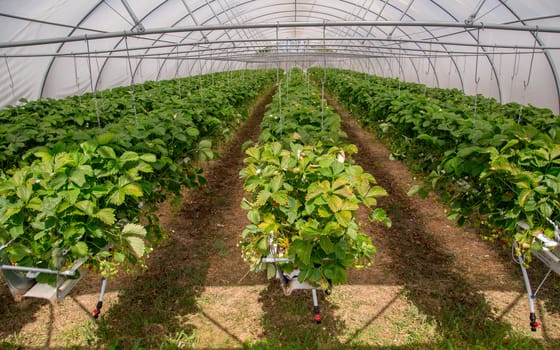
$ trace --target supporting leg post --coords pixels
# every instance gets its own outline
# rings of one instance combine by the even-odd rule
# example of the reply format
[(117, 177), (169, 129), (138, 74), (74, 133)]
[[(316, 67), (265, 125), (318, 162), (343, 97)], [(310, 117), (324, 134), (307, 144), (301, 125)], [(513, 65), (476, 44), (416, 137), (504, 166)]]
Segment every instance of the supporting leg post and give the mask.
[(533, 293), (528, 275), (527, 271), (524, 265), (524, 260), (523, 256), (519, 256), (519, 261), (523, 276), (524, 281), (529, 298), (530, 316), (530, 323), (531, 331), (536, 332), (539, 325), (540, 327), (540, 323), (536, 321), (536, 316), (535, 311), (534, 300), (536, 299), (536, 295)]
[(536, 321), (536, 316), (534, 312), (531, 312), (530, 315), (530, 321), (531, 331), (536, 332), (538, 327), (540, 326), (540, 323)]
[(96, 307), (93, 311), (93, 317), (96, 319), (98, 319), (101, 309), (103, 305), (103, 299), (106, 287), (106, 283), (107, 283), (106, 277), (102, 277), (102, 284), (99, 298)]
[(318, 289), (314, 288), (312, 290), (313, 303), (314, 311), (314, 319), (317, 324), (320, 324), (321, 322), (321, 318), (320, 311), (318, 303), (317, 290)]

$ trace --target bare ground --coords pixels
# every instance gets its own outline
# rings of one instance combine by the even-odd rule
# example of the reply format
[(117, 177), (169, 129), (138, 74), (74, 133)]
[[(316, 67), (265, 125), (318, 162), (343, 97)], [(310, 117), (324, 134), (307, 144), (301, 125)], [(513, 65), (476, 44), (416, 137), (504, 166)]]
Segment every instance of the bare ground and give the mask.
[(275, 281), (268, 281), (262, 273), (251, 273), (241, 257), (237, 243), (247, 221), (240, 204), (244, 194), (238, 174), (243, 166), (242, 144), (249, 139), (257, 140), (264, 100), (221, 153), (220, 159), (211, 162), (206, 169), (207, 185), (187, 192), (179, 205), (168, 204), (161, 209), (161, 221), (171, 238), (151, 255), (147, 272), (134, 275), (122, 275), (110, 280), (101, 319), (94, 321), (89, 313), (96, 304), (99, 282), (94, 275), (87, 276), (64, 301), (54, 306), (38, 300), (13, 301), (6, 287), (0, 288), (0, 338), (13, 348), (67, 348), (72, 346), (94, 348), (118, 343), (127, 349), (140, 344), (151, 349), (162, 344), (179, 347), (214, 348), (231, 349), (250, 344), (311, 344), (318, 349), (341, 348), (379, 348), (412, 349), (420, 347), (437, 347), (449, 335), (464, 337), (466, 346), (491, 322), (491, 330), (512, 328), (526, 336), (542, 340), (551, 349), (560, 346), (560, 315), (558, 305), (550, 295), (558, 297), (549, 283), (544, 287), (537, 312), (543, 325), (536, 334), (528, 330), (528, 306), (519, 268), (499, 248), (479, 239), (475, 231), (457, 227), (445, 218), (445, 207), (435, 194), (424, 200), (406, 195), (409, 187), (417, 182), (404, 163), (390, 160), (388, 150), (337, 106), (344, 119), (344, 129), (359, 151), (354, 160), (371, 173), (390, 194), (379, 202), (392, 218), (393, 226), (389, 229), (376, 224), (363, 224), (363, 229), (371, 235), (378, 250), (373, 266), (350, 272), (348, 284), (335, 287), (331, 296), (319, 295), (324, 322), (319, 326), (312, 322), (311, 293), (298, 290), (288, 297), (284, 296)]

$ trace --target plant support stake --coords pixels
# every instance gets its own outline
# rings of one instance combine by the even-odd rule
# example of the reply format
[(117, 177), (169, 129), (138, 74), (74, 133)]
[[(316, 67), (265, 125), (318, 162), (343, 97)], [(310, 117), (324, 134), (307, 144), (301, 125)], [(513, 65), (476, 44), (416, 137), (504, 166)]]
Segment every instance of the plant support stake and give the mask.
[(87, 54), (88, 62), (88, 67), (90, 78), (90, 86), (92, 93), (94, 101), (97, 120), (98, 124), (98, 128), (101, 128), (101, 125), (99, 113), (98, 102), (96, 96), (96, 92), (93, 83), (93, 78), (91, 64), (91, 55), (90, 51), (89, 42), (86, 34), (85, 38), (88, 55)]

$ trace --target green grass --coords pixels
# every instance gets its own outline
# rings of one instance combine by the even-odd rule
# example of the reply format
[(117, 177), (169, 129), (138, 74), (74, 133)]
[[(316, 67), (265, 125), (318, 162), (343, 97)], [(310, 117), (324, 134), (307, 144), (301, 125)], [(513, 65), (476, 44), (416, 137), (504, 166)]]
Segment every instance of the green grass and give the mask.
[(226, 258), (229, 254), (229, 250), (226, 242), (221, 239), (216, 239), (214, 243), (213, 244), (214, 251), (218, 256), (222, 258)]

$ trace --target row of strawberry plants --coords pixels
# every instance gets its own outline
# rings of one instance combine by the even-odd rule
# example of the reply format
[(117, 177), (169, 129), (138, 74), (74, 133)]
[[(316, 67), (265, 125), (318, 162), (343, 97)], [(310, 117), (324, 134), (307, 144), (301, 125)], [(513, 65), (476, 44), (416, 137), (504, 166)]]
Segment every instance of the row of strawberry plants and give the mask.
[(283, 264), (281, 269), (287, 273), (299, 268), (298, 279), (329, 289), (332, 284), (340, 284), (346, 282), (346, 268), (361, 266), (369, 262), (375, 250), (368, 235), (362, 232), (356, 219), (356, 210), (363, 205), (368, 209), (370, 219), (390, 223), (384, 211), (377, 207), (377, 198), (387, 194), (384, 189), (376, 184), (374, 177), (352, 162), (351, 155), (357, 152), (356, 146), (343, 141), (344, 134), (340, 129), (340, 117), (328, 107), (321, 108), (321, 93), (314, 87), (308, 89), (304, 73), (300, 70), (294, 69), (288, 72), (288, 87), (281, 84), (261, 125), (262, 132), (258, 143), (246, 150), (245, 167), (240, 173), (248, 198), (243, 200), (242, 207), (248, 211), (247, 216), (250, 222), (242, 234), (242, 252), (245, 259), (251, 263), (254, 270), (269, 268), (269, 277), (275, 276), (273, 267), (262, 263), (261, 259), (271, 253), (270, 243), (277, 244), (279, 257), (289, 258), (292, 262)]
[[(400, 81), (394, 78), (384, 78), (353, 71), (345, 71), (352, 76), (353, 82), (351, 86), (337, 86), (341, 96), (346, 96), (342, 102), (357, 112), (372, 115), (378, 119), (383, 117), (385, 111), (392, 102), (395, 94), (398, 98), (402, 92), (425, 97), (427, 101), (435, 101), (443, 110), (466, 117), (485, 118), (500, 118), (504, 117), (515, 121), (521, 125), (530, 125), (544, 132), (548, 132), (551, 126), (560, 127), (560, 119), (549, 109), (536, 107), (529, 105), (525, 106), (515, 102), (500, 104), (496, 99), (483, 96), (479, 94), (475, 96), (466, 95), (457, 89), (429, 88), (422, 84)], [(317, 81), (323, 78), (323, 69), (313, 69), (313, 74)], [(388, 90), (386, 95), (380, 96), (379, 92), (383, 89)], [(376, 104), (369, 100), (375, 94)], [(373, 95), (372, 90), (377, 92)]]
[(28, 102), (18, 106), (9, 106), (0, 111), (0, 167), (5, 169), (17, 165), (23, 154), (35, 147), (47, 145), (51, 147), (60, 142), (71, 143), (79, 143), (90, 135), (101, 134), (110, 129), (120, 129), (127, 127), (131, 133), (138, 129), (148, 130), (163, 123), (184, 123), (204, 129), (201, 133), (212, 133), (216, 135), (226, 136), (239, 119), (235, 109), (252, 99), (260, 91), (247, 88), (253, 85), (259, 87), (260, 82), (270, 80), (265, 70), (259, 72), (243, 72), (243, 79), (227, 79), (226, 73), (217, 73), (200, 76), (157, 82), (148, 82), (130, 87), (121, 87), (98, 92), (95, 99), (91, 93), (80, 96), (73, 96), (62, 99), (44, 99)]
[[(255, 71), (256, 80), (251, 83), (234, 80), (230, 86), (217, 84), (204, 90), (206, 99), (222, 98), (226, 101), (237, 101), (236, 105), (229, 105), (223, 114), (206, 112), (205, 101), (169, 104), (166, 100), (162, 104), (173, 110), (159, 109), (151, 114), (137, 116), (138, 124), (131, 118), (125, 118), (118, 123), (112, 123), (100, 129), (74, 130), (72, 137), (32, 148), (23, 154), (19, 166), (0, 170), (0, 243), (4, 246), (2, 259), (18, 265), (56, 269), (68, 267), (80, 258), (89, 257), (88, 263), (104, 275), (113, 274), (120, 266), (130, 267), (143, 264), (143, 257), (163, 236), (155, 211), (157, 204), (174, 195), (179, 195), (182, 187), (194, 187), (204, 182), (199, 162), (213, 157), (212, 143), (228, 135), (209, 127), (208, 121), (220, 126), (233, 128), (246, 115), (250, 100), (255, 100), (261, 92), (274, 82), (275, 71)], [(52, 282), (52, 275), (39, 275), (38, 280)], [(192, 118), (192, 109), (200, 109), (198, 118)], [(232, 96), (238, 94), (244, 98)]]
[[(350, 71), (329, 70), (326, 87), (351, 109), (363, 123), (374, 128), (378, 135), (387, 140), (394, 156), (411, 160), (414, 168), (428, 175), (426, 185), (411, 189), (411, 193), (419, 192), (424, 195), (431, 189), (437, 190), (450, 205), (451, 210), (448, 216), (462, 224), (471, 219), (485, 227), (487, 237), (500, 239), (511, 244), (515, 240), (524, 251), (535, 245), (534, 237), (542, 232), (554, 238), (553, 231), (548, 219), (560, 221), (560, 118), (548, 112), (528, 106), (523, 108), (524, 118), (502, 112), (512, 110), (512, 106), (479, 108), (474, 112), (474, 97), (458, 96), (457, 90), (446, 94), (438, 89), (426, 89), (434, 92), (422, 93), (416, 84), (397, 83), (393, 80), (390, 84), (384, 79)], [(519, 232), (517, 225), (521, 220), (529, 224), (530, 230)], [(317, 76), (323, 72), (315, 71)]]

